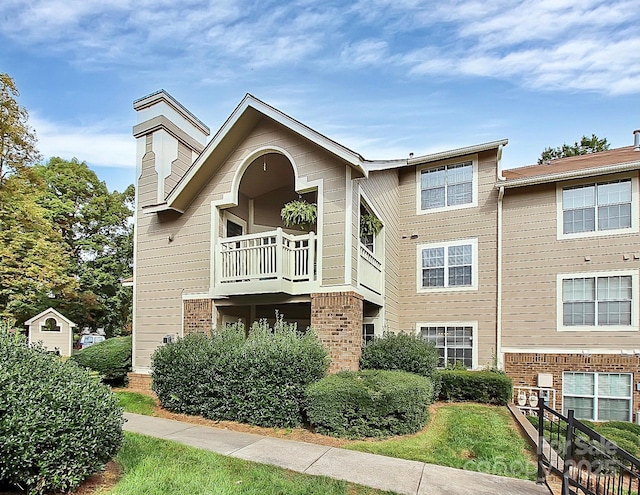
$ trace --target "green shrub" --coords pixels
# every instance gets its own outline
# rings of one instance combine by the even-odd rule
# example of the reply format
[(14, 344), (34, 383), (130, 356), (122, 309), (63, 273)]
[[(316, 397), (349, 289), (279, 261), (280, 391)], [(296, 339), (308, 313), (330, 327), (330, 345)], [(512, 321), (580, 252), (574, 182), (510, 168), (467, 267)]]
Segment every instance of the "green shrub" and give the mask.
[(439, 358), (438, 353), (434, 345), (425, 341), (418, 336), (404, 333), (397, 333), (385, 332), (382, 338), (375, 338), (363, 346), (360, 362), (360, 369), (398, 370), (417, 374), (430, 378), (434, 386), (434, 397), (438, 396), (441, 380), (437, 369)]
[(512, 382), (506, 375), (492, 371), (445, 370), (444, 370), (440, 372), (442, 381), (440, 393), (440, 399), (450, 401), (468, 401), (501, 405), (508, 404), (512, 396)]
[(418, 431), (425, 425), (428, 417), (428, 406), (433, 395), (433, 387), (429, 378), (401, 371), (365, 370), (357, 372), (342, 372), (327, 377), (309, 386), (307, 390), (307, 414), (309, 421), (318, 433), (350, 438), (373, 437), (408, 434)]
[(0, 485), (20, 487), (33, 494), (55, 491), (69, 491), (81, 483), (85, 478), (101, 469), (119, 450), (122, 440), (122, 411), (117, 400), (106, 386), (92, 380), (87, 372), (69, 360), (65, 362), (45, 352), (41, 346), (29, 347), (24, 338), (13, 336), (0, 332)]
[(245, 340), (242, 325), (235, 325), (211, 336), (201, 335), (189, 335), (175, 343), (160, 347), (152, 357), (153, 382), (152, 387), (164, 408), (177, 412), (200, 415), (217, 420), (233, 420), (262, 426), (281, 427), (299, 426), (303, 420), (303, 403), (306, 386), (323, 377), (328, 366), (327, 354), (315, 334), (310, 331), (304, 334), (297, 332), (295, 325), (286, 323), (280, 316), (272, 329), (265, 320), (254, 324)]
[(96, 372), (100, 374), (106, 383), (114, 385), (121, 385), (126, 383), (127, 377), (127, 373), (131, 371), (132, 357), (132, 336), (111, 338), (104, 341), (81, 350), (73, 354), (70, 358), (80, 365)]

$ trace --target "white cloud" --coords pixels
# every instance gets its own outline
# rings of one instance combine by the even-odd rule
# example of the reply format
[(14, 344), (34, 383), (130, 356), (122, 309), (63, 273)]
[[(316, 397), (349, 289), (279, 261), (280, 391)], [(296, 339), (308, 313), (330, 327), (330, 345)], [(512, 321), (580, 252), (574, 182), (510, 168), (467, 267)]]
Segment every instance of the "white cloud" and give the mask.
[(640, 75), (637, 58), (639, 38), (636, 27), (637, 0), (494, 0), (488, 3), (477, 0), (447, 0), (436, 3), (413, 0), (362, 0), (352, 5), (335, 1), (319, 5), (305, 0), (255, 3), (248, 0), (189, 0), (185, 2), (146, 0), (30, 0), (5, 0), (0, 7), (0, 35), (31, 49), (62, 55), (85, 69), (125, 68), (138, 73), (197, 77), (228, 78), (247, 70), (282, 71), (320, 67), (331, 73), (353, 73), (358, 70), (386, 70), (401, 78), (408, 72), (416, 78), (435, 75), (502, 78), (533, 89), (600, 92), (608, 95), (640, 92)]
[(372, 65), (381, 65), (387, 57), (388, 46), (386, 41), (370, 39), (367, 39), (345, 46), (341, 54), (342, 62), (348, 64), (354, 64), (359, 66)]
[(30, 115), (30, 125), (35, 129), (38, 140), (38, 149), (44, 157), (58, 156), (65, 159), (70, 159), (74, 157), (91, 165), (106, 167), (120, 167), (135, 168), (135, 139), (129, 134), (124, 134), (113, 132), (99, 126), (88, 126), (76, 127), (49, 121), (40, 118), (36, 115)]

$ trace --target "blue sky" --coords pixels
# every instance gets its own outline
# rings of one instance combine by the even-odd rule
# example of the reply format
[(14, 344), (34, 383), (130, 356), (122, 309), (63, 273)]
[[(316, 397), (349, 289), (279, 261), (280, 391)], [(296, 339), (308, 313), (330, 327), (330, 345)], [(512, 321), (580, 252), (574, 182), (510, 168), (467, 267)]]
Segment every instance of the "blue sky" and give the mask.
[(505, 168), (535, 163), (543, 148), (577, 140), (584, 134), (607, 137), (614, 148), (633, 144), (632, 130), (640, 128), (640, 38), (638, 1), (552, 0), (543, 1), (409, 0), (328, 1), (132, 0), (3, 0), (0, 4), (0, 71), (12, 75), (21, 92), (20, 103), (27, 108), (43, 155), (85, 160), (111, 188), (121, 190), (135, 180), (135, 144), (130, 132), (136, 118), (131, 102), (160, 88), (167, 90), (215, 132), (248, 92), (369, 159), (401, 158), (506, 138), (510, 139), (502, 157)]

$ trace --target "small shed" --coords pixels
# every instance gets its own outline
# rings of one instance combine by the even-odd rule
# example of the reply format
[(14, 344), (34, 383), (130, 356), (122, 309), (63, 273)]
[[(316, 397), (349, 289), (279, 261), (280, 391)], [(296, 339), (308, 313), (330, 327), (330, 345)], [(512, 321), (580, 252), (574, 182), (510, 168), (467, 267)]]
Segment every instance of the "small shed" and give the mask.
[(62, 356), (70, 356), (72, 352), (73, 340), (73, 328), (77, 325), (52, 308), (49, 308), (25, 322), (28, 326), (29, 344), (41, 341), (48, 351), (57, 352)]

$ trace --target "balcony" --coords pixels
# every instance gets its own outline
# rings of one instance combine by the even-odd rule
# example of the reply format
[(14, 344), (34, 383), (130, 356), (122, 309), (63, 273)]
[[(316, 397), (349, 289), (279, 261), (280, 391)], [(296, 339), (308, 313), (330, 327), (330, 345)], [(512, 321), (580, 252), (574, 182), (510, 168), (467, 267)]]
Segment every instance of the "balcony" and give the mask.
[(360, 260), (358, 272), (360, 285), (368, 289), (377, 294), (382, 294), (383, 282), (383, 275), (382, 264), (366, 246), (360, 244), (359, 248), (360, 252)]
[(218, 239), (215, 248), (215, 294), (221, 296), (272, 293), (284, 293), (292, 295), (309, 294), (317, 287), (316, 262), (316, 245), (317, 241), (313, 232), (302, 235), (289, 235), (279, 228), (274, 231)]

